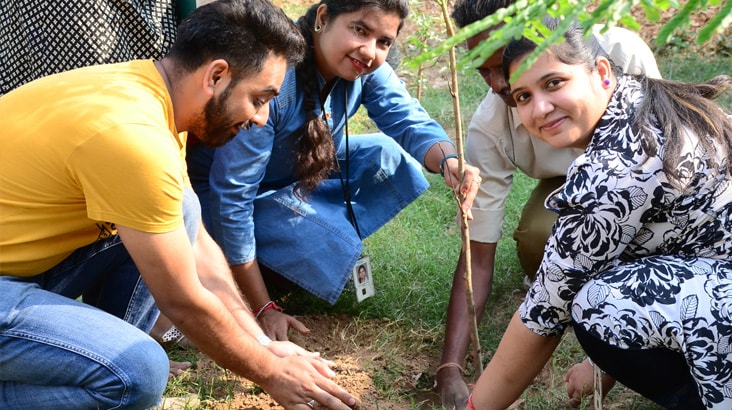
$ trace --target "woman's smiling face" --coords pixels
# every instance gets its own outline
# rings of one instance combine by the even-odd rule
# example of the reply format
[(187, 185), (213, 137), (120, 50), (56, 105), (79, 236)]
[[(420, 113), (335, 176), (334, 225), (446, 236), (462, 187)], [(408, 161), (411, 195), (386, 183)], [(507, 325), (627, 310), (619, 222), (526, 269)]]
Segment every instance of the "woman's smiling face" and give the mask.
[(322, 30), (315, 33), (314, 42), (316, 59), (318, 70), (327, 81), (337, 77), (352, 81), (377, 69), (386, 59), (387, 55), (397, 36), (401, 23), (399, 16), (393, 13), (388, 13), (378, 8), (366, 8), (356, 12), (340, 14), (331, 19), (327, 19), (327, 9), (324, 5), (318, 9), (315, 24), (322, 26)]
[[(607, 90), (607, 84), (603, 87), (603, 75), (606, 59), (598, 58), (598, 64), (602, 62), (603, 66), (592, 70), (583, 64), (572, 65), (563, 63), (549, 52), (544, 52), (511, 86), (511, 92), (516, 103), (520, 119), (531, 135), (557, 148), (566, 147), (585, 148), (589, 143), (595, 127), (605, 111), (610, 95)], [(510, 67), (510, 73), (515, 72), (525, 59), (521, 58), (513, 62)]]

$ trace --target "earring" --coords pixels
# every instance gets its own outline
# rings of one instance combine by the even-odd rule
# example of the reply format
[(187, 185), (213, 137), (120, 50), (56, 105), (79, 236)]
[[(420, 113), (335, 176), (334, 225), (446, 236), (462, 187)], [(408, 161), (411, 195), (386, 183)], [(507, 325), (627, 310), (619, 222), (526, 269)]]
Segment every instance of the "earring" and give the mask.
[(603, 82), (603, 83), (605, 86), (609, 86), (611, 83), (610, 79), (605, 79)]
[(319, 25), (315, 25), (314, 30), (316, 32), (317, 32), (321, 31), (322, 27), (322, 26), (318, 24)]

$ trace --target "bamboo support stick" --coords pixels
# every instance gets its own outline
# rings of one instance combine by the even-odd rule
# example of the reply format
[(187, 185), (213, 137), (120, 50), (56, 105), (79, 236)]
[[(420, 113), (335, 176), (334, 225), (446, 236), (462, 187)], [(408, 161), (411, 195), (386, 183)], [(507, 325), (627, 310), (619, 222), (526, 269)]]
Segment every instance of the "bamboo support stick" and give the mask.
[[(482, 360), (477, 325), (475, 306), (473, 293), (469, 227), (467, 221), (467, 215), (463, 213), (461, 220), (462, 248), (464, 253), (465, 269), (464, 277), (468, 310), (468, 316), (471, 324), (470, 331), (470, 338), (472, 346), (472, 356), (476, 381), (482, 373)], [(460, 108), (457, 65), (454, 46), (449, 49), (449, 57), (451, 78), (449, 83), (455, 118), (455, 125), (456, 131), (455, 136), (459, 165), (459, 175), (464, 175), (464, 156), (462, 122)], [(448, 0), (436, 0), (441, 8), (446, 27), (448, 38), (454, 36), (454, 31), (448, 8)], [(463, 199), (456, 195), (459, 207)]]

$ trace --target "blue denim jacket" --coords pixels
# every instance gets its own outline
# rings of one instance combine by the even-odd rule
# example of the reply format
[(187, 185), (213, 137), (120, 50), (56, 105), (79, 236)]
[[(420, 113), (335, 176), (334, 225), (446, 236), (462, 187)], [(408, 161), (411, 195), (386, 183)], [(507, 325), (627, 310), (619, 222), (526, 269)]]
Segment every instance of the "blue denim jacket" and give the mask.
[[(242, 131), (229, 143), (213, 152), (199, 145), (189, 147), (188, 159), (191, 178), (211, 219), (210, 225), (230, 264), (240, 264), (252, 261), (256, 257), (253, 216), (253, 203), (256, 197), (265, 195), (295, 182), (293, 170), (295, 142), (305, 118), (302, 84), (297, 80), (295, 69), (289, 69), (279, 95), (271, 101), (269, 119), (265, 127), (253, 127), (247, 131)], [(352, 82), (339, 79), (324, 104), (340, 161), (345, 157), (344, 126), (363, 104), (369, 116), (383, 133), (391, 137), (409, 154), (423, 164), (426, 153), (436, 142), (451, 142), (441, 126), (429, 117), (416, 99), (412, 98), (392, 68), (386, 62), (379, 69)], [(207, 181), (210, 185), (209, 204), (206, 205)], [(211, 164), (209, 178), (206, 182), (207, 164)], [(321, 87), (324, 81), (319, 77)]]

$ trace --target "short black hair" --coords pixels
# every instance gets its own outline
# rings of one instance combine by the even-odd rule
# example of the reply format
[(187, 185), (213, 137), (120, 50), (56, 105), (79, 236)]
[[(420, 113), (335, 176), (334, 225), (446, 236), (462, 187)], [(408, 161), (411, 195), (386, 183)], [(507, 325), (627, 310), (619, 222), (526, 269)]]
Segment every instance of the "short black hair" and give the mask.
[(215, 59), (223, 59), (228, 62), (232, 75), (232, 81), (237, 81), (262, 71), (266, 60), (271, 54), (284, 57), (290, 66), (297, 65), (303, 58), (306, 48), (305, 41), (293, 21), (278, 7), (267, 0), (216, 0), (197, 8), (180, 24), (177, 37), (167, 57), (175, 60), (179, 69), (190, 72)]
[(499, 9), (508, 7), (516, 1), (514, 0), (459, 0), (455, 5), (451, 15), (457, 26), (461, 28), (475, 22), (483, 19), (488, 16), (493, 14)]

